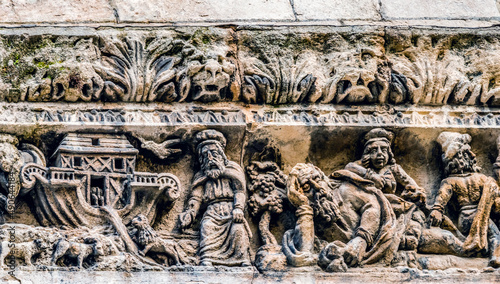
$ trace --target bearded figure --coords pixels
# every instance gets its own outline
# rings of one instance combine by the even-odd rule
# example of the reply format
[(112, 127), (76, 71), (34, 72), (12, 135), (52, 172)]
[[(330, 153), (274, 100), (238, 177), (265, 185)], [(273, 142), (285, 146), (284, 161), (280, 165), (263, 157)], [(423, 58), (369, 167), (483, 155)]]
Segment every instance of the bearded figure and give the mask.
[[(495, 180), (483, 174), (479, 173), (480, 169), (477, 165), (476, 158), (469, 145), (471, 139), (471, 135), (451, 132), (442, 132), (437, 139), (441, 145), (443, 152), (442, 159), (444, 163), (447, 177), (442, 181), (434, 203), (430, 217), (431, 225), (435, 227), (447, 228), (454, 228), (457, 223), (454, 234), (459, 239), (450, 244), (450, 246), (459, 247), (459, 252), (456, 248), (452, 251), (465, 256), (480, 256), (485, 253), (489, 253), (489, 266), (500, 267), (500, 232), (497, 226), (490, 218), (490, 214), (495, 201), (500, 195), (500, 191)], [(459, 215), (456, 222), (444, 214), (446, 208), (453, 196), (457, 200)]]
[(180, 215), (180, 224), (182, 229), (189, 227), (195, 219), (199, 212), (201, 204), (207, 205), (200, 224), (200, 239), (199, 252), (201, 265), (250, 266), (249, 247), (251, 233), (243, 212), (246, 202), (246, 185), (244, 172), (238, 164), (227, 159), (224, 151), (226, 140), (222, 133), (214, 130), (206, 130), (196, 134), (196, 150), (201, 169), (195, 175), (193, 179), (191, 196), (189, 200), (187, 210)]
[[(349, 267), (375, 263), (385, 258), (390, 258), (400, 240), (395, 234), (396, 220), (390, 204), (381, 191), (374, 186), (372, 182), (346, 170), (341, 170), (334, 173), (334, 178), (330, 179), (318, 168), (310, 164), (297, 164), (291, 171), (287, 187), (287, 193), (290, 203), (297, 209), (295, 213), (297, 217), (295, 228), (287, 231), (283, 238), (283, 251), (289, 264), (293, 266), (302, 266), (318, 264), (328, 272), (345, 271)], [(327, 245), (315, 250), (315, 238), (322, 240)]]

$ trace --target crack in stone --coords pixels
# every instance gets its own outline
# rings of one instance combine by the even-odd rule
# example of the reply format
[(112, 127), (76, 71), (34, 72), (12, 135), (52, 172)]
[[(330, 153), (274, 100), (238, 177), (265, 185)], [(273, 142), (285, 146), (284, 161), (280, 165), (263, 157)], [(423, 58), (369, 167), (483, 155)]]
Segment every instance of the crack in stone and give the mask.
[(382, 11), (382, 7), (383, 5), (382, 0), (378, 0), (379, 3), (378, 12), (379, 15), (381, 20), (385, 20), (385, 18)]
[(297, 13), (295, 9), (294, 0), (289, 0), (290, 2), (291, 7), (295, 18), (295, 21), (298, 21), (298, 18)]
[(113, 10), (113, 14), (115, 18), (116, 23), (120, 23), (120, 19), (117, 6), (114, 0), (109, 0), (109, 3)]

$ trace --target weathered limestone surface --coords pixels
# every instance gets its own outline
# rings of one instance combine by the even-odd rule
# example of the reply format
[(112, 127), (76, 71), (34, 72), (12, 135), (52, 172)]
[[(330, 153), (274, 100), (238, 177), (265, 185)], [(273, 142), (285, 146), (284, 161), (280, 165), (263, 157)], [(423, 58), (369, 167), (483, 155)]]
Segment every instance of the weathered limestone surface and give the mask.
[(256, 1), (230, 0), (219, 1), (207, 0), (200, 1), (196, 0), (184, 1), (146, 1), (138, 0), (134, 1), (122, 0), (116, 0), (116, 4), (118, 16), (121, 22), (161, 22), (216, 22), (239, 21), (255, 21), (263, 19), (270, 21), (290, 21), (294, 20), (292, 8), (288, 0), (270, 1), (260, 0)]
[(500, 16), (495, 0), (484, 0), (480, 1), (468, 0), (461, 1), (451, 0), (439, 1), (423, 0), (425, 1), (381, 0), (381, 12), (384, 18), (389, 19), (416, 19), (420, 18), (449, 19), (494, 19)]
[(379, 5), (379, 1), (369, 0), (348, 1), (348, 2), (339, 0), (333, 1), (315, 1), (297, 0), (293, 2), (294, 4), (294, 10), (297, 15), (297, 19), (300, 21), (309, 20), (335, 20), (339, 19), (362, 20), (380, 20)]
[(23, 25), (29, 24), (50, 23), (68, 23), (113, 22), (115, 19), (113, 8), (108, 1), (103, 0), (91, 1), (75, 0), (69, 1), (59, 0), (61, 1), (35, 0), (20, 1), (16, 0), (14, 1), (0, 1), (0, 18), (2, 23), (9, 23)]
[(0, 1), (0, 281), (7, 283), (90, 283), (113, 282), (138, 283), (277, 283), (388, 282), (495, 283), (500, 281), (500, 58), (499, 3), (492, 0), (470, 1), (300, 1), (204, 1), (28, 1)]
[(110, 24), (131, 23), (139, 24), (160, 23), (164, 25), (197, 23), (198, 24), (217, 25), (230, 23), (275, 25), (290, 24), (320, 24), (337, 25), (362, 24), (367, 22), (385, 25), (424, 25), (457, 27), (458, 26), (492, 26), (500, 20), (498, 1), (492, 0), (456, 0), (434, 1), (427, 0), (395, 1), (388, 0), (324, 1), (314, 0), (310, 1), (298, 0), (265, 0), (251, 1), (231, 0), (219, 1), (215, 0), (163, 1), (128, 0), (94, 1), (88, 3), (79, 0), (63, 1), (28, 0), (0, 1), (0, 23), (8, 25), (46, 25), (99, 24), (106, 23)]

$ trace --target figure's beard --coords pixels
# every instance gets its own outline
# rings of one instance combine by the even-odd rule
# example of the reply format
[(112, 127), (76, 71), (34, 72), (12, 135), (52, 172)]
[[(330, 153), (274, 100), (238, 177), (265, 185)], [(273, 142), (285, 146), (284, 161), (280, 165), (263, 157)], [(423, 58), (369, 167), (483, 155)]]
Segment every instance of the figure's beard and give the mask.
[(215, 160), (215, 159), (210, 161), (204, 160), (202, 167), (203, 170), (206, 176), (210, 178), (215, 179), (219, 178), (221, 176), (225, 169), (224, 161), (222, 160)]
[(477, 166), (477, 162), (475, 154), (471, 151), (469, 147), (464, 147), (466, 148), (460, 150), (462, 154), (460, 158), (457, 153), (453, 158), (449, 159), (444, 158), (445, 165), (445, 172), (448, 174), (460, 174), (471, 173), (480, 171), (480, 167)]
[(316, 191), (314, 195), (314, 199), (313, 206), (315, 210), (315, 215), (320, 217), (327, 222), (336, 222), (339, 217), (339, 207), (337, 203), (333, 199), (333, 190), (335, 189), (330, 188), (326, 188), (320, 187), (322, 188), (316, 188)]

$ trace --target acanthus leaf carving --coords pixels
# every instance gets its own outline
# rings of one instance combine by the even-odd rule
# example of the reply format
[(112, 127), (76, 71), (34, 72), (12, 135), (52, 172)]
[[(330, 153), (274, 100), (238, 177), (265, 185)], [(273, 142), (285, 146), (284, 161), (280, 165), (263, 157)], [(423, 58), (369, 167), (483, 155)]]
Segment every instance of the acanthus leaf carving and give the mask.
[(317, 58), (312, 54), (302, 54), (295, 56), (291, 53), (271, 52), (263, 55), (263, 59), (249, 58), (244, 60), (244, 83), (242, 87), (243, 94), (243, 98), (246, 102), (253, 103), (280, 104), (310, 102), (316, 102), (322, 91), (315, 88), (318, 77), (313, 75), (313, 69), (320, 68)]
[(200, 101), (207, 102), (225, 100), (231, 83), (231, 78), (235, 70), (235, 66), (221, 54), (211, 55), (204, 54), (188, 43), (181, 40), (159, 39), (145, 40), (126, 38), (121, 41), (107, 42), (102, 49), (102, 63), (95, 65), (96, 70), (100, 73), (105, 82), (104, 93), (104, 100), (117, 101), (148, 102)]
[(177, 41), (154, 40), (147, 45), (138, 39), (133, 39), (127, 38), (122, 41), (106, 42), (102, 49), (101, 47), (102, 63), (95, 66), (97, 73), (98, 71), (105, 82), (104, 93), (105, 96), (104, 100), (117, 101), (128, 101), (143, 102), (160, 101), (169, 102), (173, 101), (179, 97), (171, 83), (175, 78), (177, 74), (176, 67), (182, 59), (175, 52), (182, 48), (183, 42)]

